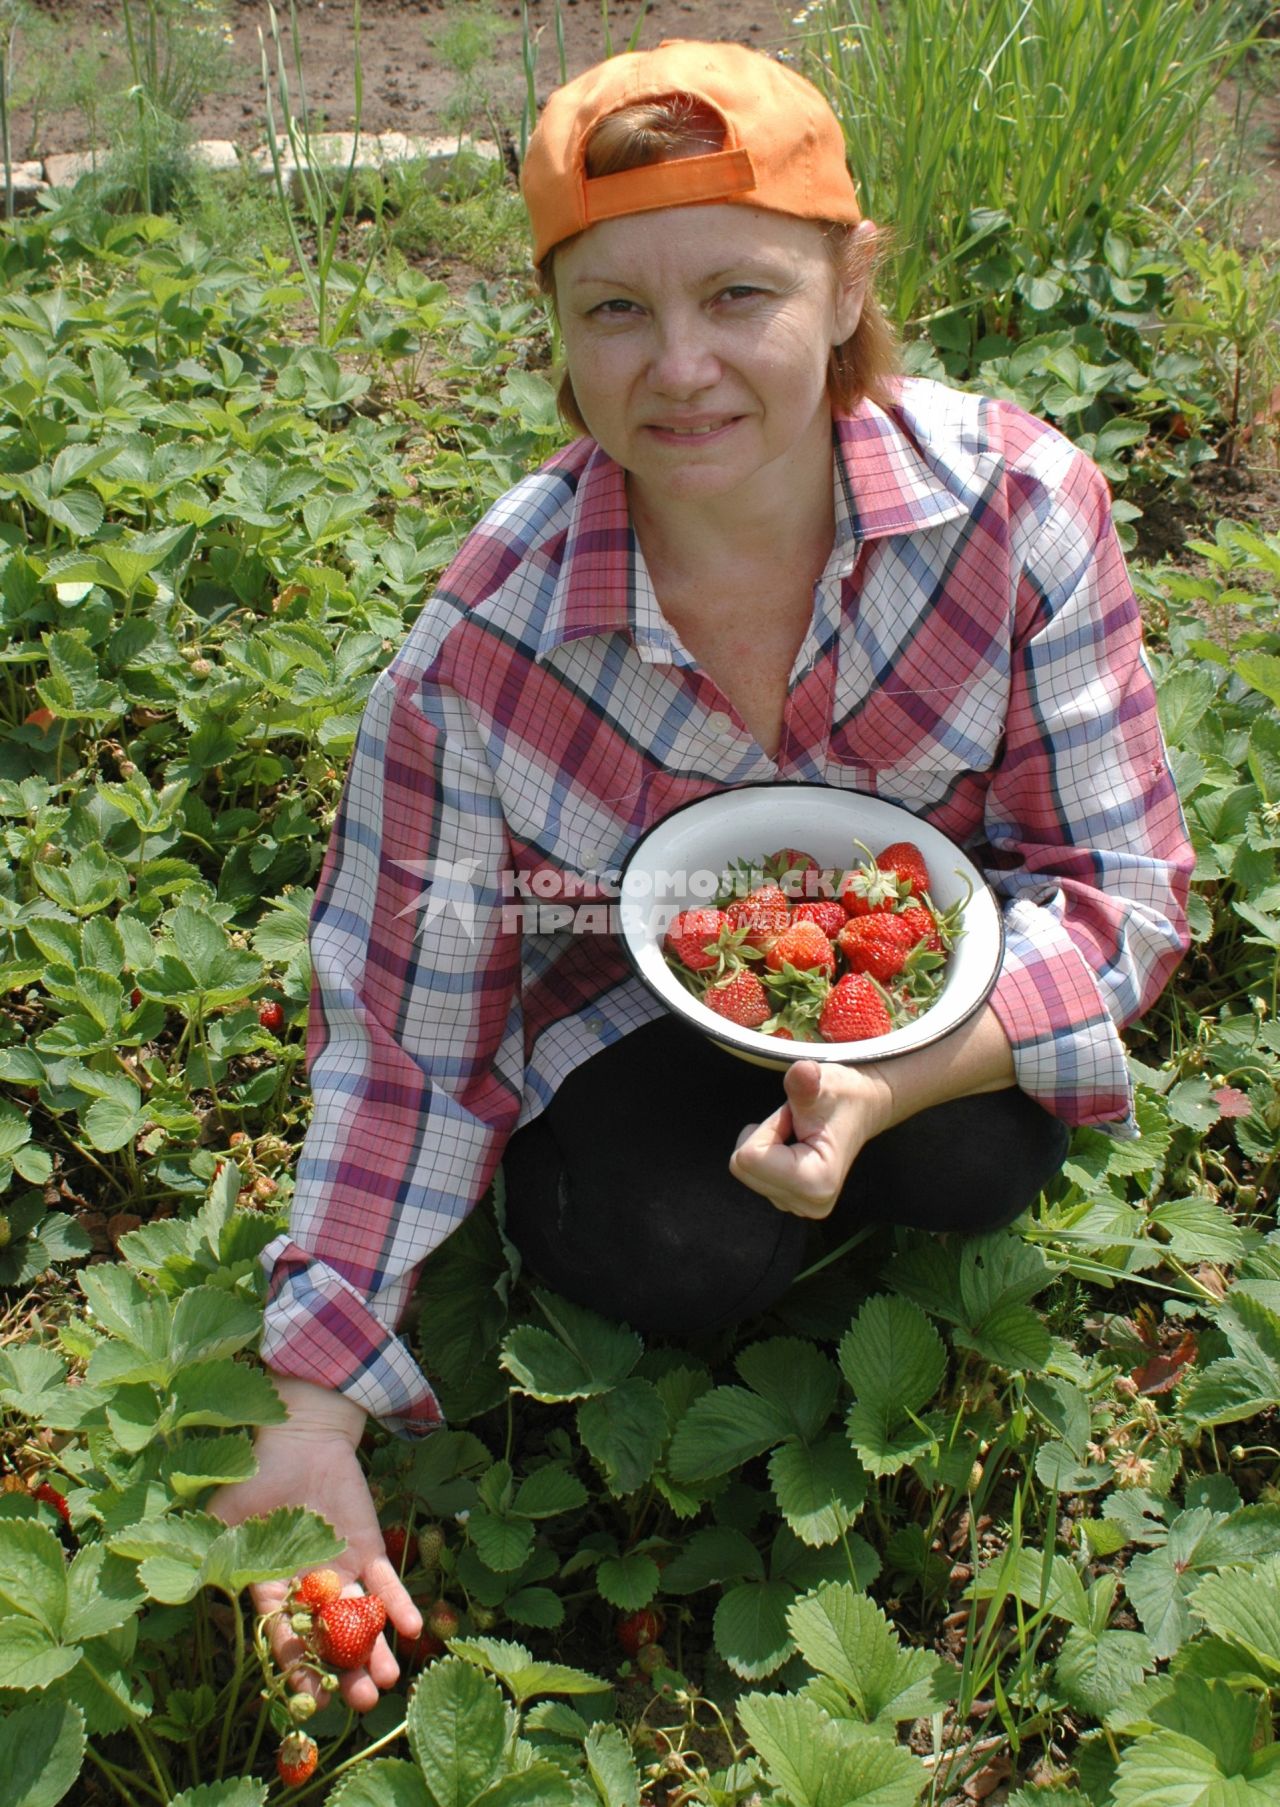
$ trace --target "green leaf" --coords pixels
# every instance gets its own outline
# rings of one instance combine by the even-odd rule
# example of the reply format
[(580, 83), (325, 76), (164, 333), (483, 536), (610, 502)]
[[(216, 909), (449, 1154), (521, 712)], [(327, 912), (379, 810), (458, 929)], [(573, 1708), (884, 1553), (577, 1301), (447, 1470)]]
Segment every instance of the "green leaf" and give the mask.
[(227, 1358), (190, 1365), (176, 1375), (172, 1388), (171, 1417), (174, 1428), (202, 1425), (224, 1427), (268, 1425), (285, 1422), (285, 1410), (265, 1373)]
[(813, 1445), (790, 1443), (778, 1447), (770, 1458), (769, 1475), (778, 1504), (790, 1527), (803, 1542), (818, 1547), (834, 1543), (854, 1522), (866, 1498), (866, 1475), (843, 1434), (835, 1432)]
[(928, 1651), (905, 1649), (883, 1613), (868, 1597), (844, 1582), (828, 1585), (795, 1602), (787, 1614), (788, 1628), (808, 1666), (838, 1682), (868, 1724), (880, 1719), (896, 1721), (932, 1714), (954, 1696), (955, 1688), (948, 1667)]
[(131, 1109), (119, 1100), (112, 1098), (102, 1098), (94, 1101), (85, 1113), (84, 1126), (92, 1146), (102, 1152), (113, 1152), (129, 1144), (140, 1132), (145, 1119), (138, 1105)]
[(749, 1346), (738, 1355), (735, 1365), (743, 1381), (776, 1409), (790, 1424), (791, 1434), (812, 1441), (823, 1428), (835, 1407), (838, 1389), (838, 1374), (829, 1359), (813, 1344), (800, 1338), (776, 1337)]
[(598, 1591), (607, 1602), (620, 1610), (629, 1611), (648, 1605), (657, 1592), (661, 1576), (656, 1561), (642, 1552), (632, 1551), (621, 1557), (604, 1558), (596, 1568), (596, 1583)]
[(1273, 705), (1280, 707), (1280, 656), (1262, 651), (1255, 651), (1243, 655), (1235, 661), (1235, 671), (1246, 684), (1265, 695)]
[(1202, 668), (1184, 666), (1175, 671), (1158, 686), (1158, 711), (1165, 738), (1172, 747), (1182, 746), (1214, 703), (1216, 688), (1213, 677)]
[(192, 1501), (207, 1488), (214, 1485), (228, 1485), (251, 1478), (256, 1471), (257, 1465), (252, 1443), (247, 1436), (191, 1438), (166, 1453), (162, 1465), (162, 1473), (172, 1491), (183, 1504)]
[(591, 1694), (603, 1691), (607, 1684), (589, 1673), (563, 1665), (535, 1661), (525, 1647), (515, 1642), (486, 1638), (452, 1640), (451, 1647), (453, 1654), (499, 1677), (522, 1707), (539, 1693), (570, 1694)]
[(793, 1435), (790, 1416), (756, 1393), (740, 1387), (721, 1386), (699, 1396), (676, 1430), (670, 1446), (669, 1468), (677, 1481), (706, 1480), (732, 1470)]
[(199, 1286), (184, 1291), (175, 1306), (171, 1336), (171, 1358), (176, 1366), (219, 1360), (244, 1348), (260, 1334), (262, 1326), (262, 1308), (238, 1295), (213, 1286)]
[(957, 1346), (971, 1349), (988, 1361), (1010, 1372), (1042, 1371), (1050, 1356), (1052, 1341), (1047, 1325), (1029, 1306), (1007, 1302), (996, 1306), (975, 1330), (956, 1329), (952, 1340)]
[(839, 1364), (859, 1403), (865, 1409), (890, 1413), (889, 1422), (898, 1422), (909, 1412), (916, 1412), (936, 1393), (945, 1372), (946, 1354), (939, 1335), (920, 1308), (901, 1296), (880, 1294), (868, 1299), (839, 1345)]
[(327, 1798), (327, 1807), (433, 1807), (421, 1772), (413, 1762), (395, 1758), (376, 1758), (363, 1761), (345, 1777)]
[[(25, 1691), (45, 1688), (77, 1667), (81, 1658), (81, 1649), (60, 1647), (42, 1625), (29, 1617), (0, 1618), (0, 1687)], [(0, 1521), (1, 1529), (13, 1521)]]
[(708, 1526), (695, 1532), (687, 1545), (672, 1558), (663, 1571), (663, 1592), (678, 1595), (692, 1593), (711, 1586), (747, 1578), (763, 1579), (765, 1572), (764, 1562), (758, 1550), (742, 1532), (728, 1527)]
[(80, 1551), (70, 1566), (67, 1577), (69, 1612), (64, 1636), (66, 1641), (81, 1643), (116, 1630), (130, 1620), (145, 1601), (146, 1595), (138, 1585), (134, 1566), (100, 1544), (87, 1546)]
[(739, 1698), (738, 1714), (751, 1742), (791, 1807), (912, 1807), (926, 1783), (925, 1771), (908, 1751), (851, 1723), (832, 1720), (814, 1701), (800, 1694), (749, 1695)]
[(596, 1724), (588, 1732), (583, 1746), (589, 1774), (602, 1801), (610, 1807), (640, 1807), (640, 1779), (627, 1738), (618, 1726)]
[(548, 1762), (537, 1761), (517, 1773), (506, 1776), (475, 1798), (472, 1807), (575, 1807), (580, 1798), (569, 1781), (560, 1770)]
[(520, 1588), (506, 1596), (503, 1606), (512, 1623), (543, 1629), (554, 1629), (564, 1621), (564, 1608), (558, 1596), (548, 1588), (532, 1586)]
[(0, 1521), (0, 1604), (40, 1623), (54, 1640), (64, 1636), (68, 1614), (68, 1585), (61, 1543), (50, 1529), (33, 1521)]
[(1176, 1258), (1185, 1264), (1197, 1265), (1206, 1262), (1234, 1266), (1242, 1259), (1247, 1246), (1244, 1232), (1222, 1208), (1202, 1197), (1161, 1201), (1150, 1211), (1149, 1222), (1167, 1234), (1170, 1249)]
[(1114, 1630), (1093, 1631), (1073, 1625), (1066, 1637), (1056, 1665), (1057, 1682), (1069, 1704), (1099, 1719), (1141, 1679), (1148, 1668), (1154, 1667), (1156, 1656), (1149, 1640), (1138, 1633)]
[(715, 1649), (732, 1670), (746, 1680), (759, 1680), (777, 1671), (795, 1649), (787, 1624), (787, 1610), (796, 1595), (793, 1587), (784, 1581), (744, 1582), (728, 1590), (719, 1601), (713, 1621)]
[(1273, 1673), (1280, 1674), (1280, 1557), (1261, 1565), (1231, 1569), (1204, 1579), (1190, 1596), (1194, 1613), (1219, 1637), (1249, 1653)]
[(667, 1414), (655, 1387), (648, 1381), (632, 1375), (605, 1393), (584, 1401), (578, 1411), (578, 1429), (582, 1444), (601, 1466), (610, 1490), (616, 1497), (633, 1493), (648, 1482), (668, 1432)]
[(509, 1712), (497, 1687), (476, 1667), (455, 1657), (447, 1657), (431, 1665), (414, 1686), (407, 1712), (407, 1734), (435, 1807), (470, 1807), (475, 1797), (497, 1779), (510, 1729)]
[(534, 1519), (547, 1518), (578, 1509), (587, 1504), (589, 1497), (588, 1491), (577, 1477), (560, 1465), (551, 1463), (535, 1471), (521, 1482), (514, 1499), (513, 1510), (526, 1517)]
[(234, 1596), (256, 1582), (283, 1579), (333, 1560), (341, 1551), (344, 1542), (318, 1514), (301, 1507), (279, 1507), (265, 1517), (253, 1517), (223, 1532), (209, 1547), (202, 1565), (201, 1580)]
[(195, 1785), (172, 1797), (169, 1807), (262, 1807), (267, 1798), (267, 1784), (242, 1777)]
[(526, 1561), (533, 1547), (535, 1533), (532, 1523), (526, 1520), (499, 1517), (480, 1509), (472, 1510), (467, 1526), (468, 1532), (481, 1559), (489, 1569), (502, 1573), (515, 1571)]
[(1273, 1745), (1250, 1759), (1248, 1774), (1227, 1778), (1209, 1750), (1197, 1742), (1174, 1731), (1163, 1730), (1132, 1742), (1122, 1755), (1111, 1794), (1111, 1807), (1273, 1807), (1280, 1787), (1280, 1746)]
[(500, 1364), (514, 1377), (520, 1390), (544, 1403), (587, 1398), (610, 1390), (630, 1374), (643, 1349), (639, 1337), (625, 1326), (614, 1323), (550, 1294), (536, 1293), (557, 1334), (529, 1325), (518, 1325), (504, 1338)]
[(0, 1768), (0, 1807), (55, 1807), (66, 1796), (79, 1774), (86, 1746), (84, 1716), (76, 1705), (50, 1697), (20, 1706), (0, 1721), (0, 1740), (5, 1748)]
[(940, 1448), (936, 1428), (928, 1421), (902, 1417), (889, 1405), (870, 1405), (859, 1402), (850, 1408), (846, 1421), (847, 1435), (863, 1465), (873, 1475), (892, 1475), (912, 1461), (932, 1456)]

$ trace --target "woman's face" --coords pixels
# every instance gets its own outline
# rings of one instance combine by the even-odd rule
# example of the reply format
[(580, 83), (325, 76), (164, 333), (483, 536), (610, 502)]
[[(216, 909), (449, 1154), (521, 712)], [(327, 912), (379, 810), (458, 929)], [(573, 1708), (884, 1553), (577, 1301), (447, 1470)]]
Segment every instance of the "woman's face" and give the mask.
[(648, 503), (736, 498), (753, 507), (777, 499), (776, 483), (812, 469), (812, 457), (829, 458), (830, 416), (825, 383), (829, 349), (853, 334), (861, 310), (863, 289), (842, 287), (819, 225), (742, 205), (676, 207), (600, 223), (557, 250), (554, 268), (557, 309), (574, 393), (590, 434), (626, 469)]

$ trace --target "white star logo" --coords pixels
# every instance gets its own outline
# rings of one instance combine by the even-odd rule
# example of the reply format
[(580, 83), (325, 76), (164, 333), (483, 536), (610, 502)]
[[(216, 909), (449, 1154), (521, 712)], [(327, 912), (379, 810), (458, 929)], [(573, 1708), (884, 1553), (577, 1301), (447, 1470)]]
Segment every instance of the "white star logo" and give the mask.
[(472, 942), (475, 938), (476, 886), (473, 881), (480, 862), (475, 857), (455, 862), (437, 859), (392, 862), (395, 866), (425, 881), (424, 889), (397, 914), (396, 921), (421, 910), (422, 918), (416, 933), (420, 937), (434, 919), (447, 908), (451, 909)]

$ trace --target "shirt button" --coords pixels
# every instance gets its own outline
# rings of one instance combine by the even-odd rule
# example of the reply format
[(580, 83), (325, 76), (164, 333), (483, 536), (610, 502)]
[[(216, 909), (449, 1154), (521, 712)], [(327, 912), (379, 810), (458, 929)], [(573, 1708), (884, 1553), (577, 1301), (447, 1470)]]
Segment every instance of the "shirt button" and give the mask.
[(581, 864), (585, 870), (593, 870), (599, 865), (601, 858), (600, 850), (595, 848), (586, 848), (581, 851), (580, 860)]
[(586, 1021), (586, 1028), (593, 1034), (599, 1034), (603, 1028), (603, 1020), (597, 1017), (592, 1017)]
[(707, 721), (708, 730), (713, 734), (720, 736), (727, 736), (734, 733), (734, 725), (730, 716), (726, 712), (716, 711), (709, 714)]

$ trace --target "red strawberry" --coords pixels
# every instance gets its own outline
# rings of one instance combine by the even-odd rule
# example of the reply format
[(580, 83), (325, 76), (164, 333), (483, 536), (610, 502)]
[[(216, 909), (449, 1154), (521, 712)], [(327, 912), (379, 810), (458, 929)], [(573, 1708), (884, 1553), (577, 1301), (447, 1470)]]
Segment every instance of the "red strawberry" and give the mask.
[(684, 911), (673, 919), (664, 938), (664, 951), (692, 971), (703, 971), (715, 967), (719, 961), (712, 948), (727, 924), (724, 914), (716, 907), (706, 906)]
[(366, 1594), (331, 1601), (319, 1609), (316, 1619), (318, 1653), (328, 1666), (338, 1671), (364, 1667), (386, 1620), (386, 1608), (380, 1596)]
[(137, 1010), (142, 1005), (142, 994), (139, 988), (135, 987), (131, 990), (130, 999), (130, 1005), (133, 1010)]
[(425, 1616), (426, 1630), (435, 1638), (443, 1641), (456, 1636), (458, 1631), (460, 1622), (458, 1612), (447, 1600), (437, 1599), (428, 1610)]
[(832, 975), (835, 968), (835, 952), (831, 940), (815, 922), (793, 921), (774, 941), (765, 956), (765, 963), (773, 972), (781, 972), (785, 964), (802, 971), (817, 971)]
[(834, 940), (846, 921), (846, 913), (843, 904), (833, 898), (802, 902), (795, 905), (792, 914), (793, 922), (806, 921), (815, 923), (829, 939)]
[(258, 1011), (259, 1024), (271, 1032), (278, 1034), (283, 1027), (285, 1019), (283, 1006), (279, 1001), (263, 999), (260, 1003)]
[(775, 885), (765, 885), (728, 904), (724, 913), (732, 929), (745, 930), (745, 943), (762, 951), (766, 950), (790, 922), (790, 905), (783, 891)]
[(325, 1568), (309, 1572), (296, 1585), (294, 1591), (295, 1601), (304, 1607), (313, 1610), (321, 1608), (340, 1598), (343, 1584), (342, 1577), (333, 1569)]
[(757, 1028), (772, 1015), (772, 1007), (760, 979), (751, 971), (741, 970), (709, 988), (703, 995), (703, 1003), (718, 1015), (740, 1027)]
[(42, 1482), (33, 1491), (34, 1498), (52, 1507), (66, 1525), (70, 1525), (70, 1511), (64, 1495), (47, 1482)]
[(318, 1748), (312, 1737), (297, 1731), (290, 1731), (282, 1741), (277, 1754), (277, 1767), (280, 1777), (288, 1787), (296, 1787), (307, 1781), (315, 1771), (318, 1761)]
[(895, 875), (883, 872), (873, 863), (856, 868), (845, 878), (840, 887), (839, 896), (847, 915), (852, 918), (874, 912), (892, 910), (898, 900), (898, 887)]
[(903, 841), (893, 843), (876, 855), (876, 863), (882, 872), (891, 872), (896, 876), (904, 892), (909, 889), (917, 899), (930, 890), (930, 876), (923, 855), (914, 843)]
[(615, 1628), (617, 1641), (628, 1656), (635, 1657), (644, 1646), (656, 1643), (662, 1633), (664, 1622), (662, 1615), (654, 1608), (649, 1607), (639, 1609), (619, 1619)]
[(384, 1547), (388, 1558), (398, 1573), (403, 1573), (405, 1555), (409, 1545), (409, 1532), (407, 1527), (402, 1525), (394, 1525), (383, 1530)]
[(832, 988), (819, 1018), (819, 1032), (823, 1039), (832, 1042), (857, 1041), (888, 1033), (892, 1026), (887, 1009), (873, 982), (863, 974), (847, 974)]
[(933, 952), (943, 952), (943, 943), (937, 929), (937, 922), (931, 911), (921, 905), (914, 905), (899, 912), (899, 920), (910, 927), (916, 945), (923, 943), (927, 950)]
[(851, 917), (837, 939), (837, 947), (854, 973), (868, 973), (885, 984), (902, 970), (919, 938), (903, 915), (878, 912), (865, 916)]

